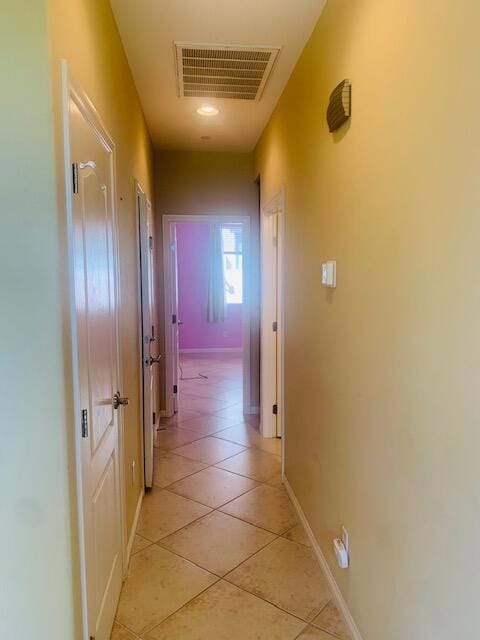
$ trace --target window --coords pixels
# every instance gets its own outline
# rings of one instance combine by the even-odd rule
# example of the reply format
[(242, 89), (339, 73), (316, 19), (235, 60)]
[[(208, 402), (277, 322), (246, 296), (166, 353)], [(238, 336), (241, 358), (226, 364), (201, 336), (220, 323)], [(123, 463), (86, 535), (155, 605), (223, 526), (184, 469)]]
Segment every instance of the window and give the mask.
[(242, 242), (242, 229), (241, 225), (222, 226), (222, 233), (223, 255), (226, 291), (225, 298), (227, 304), (242, 304), (243, 300), (243, 265)]

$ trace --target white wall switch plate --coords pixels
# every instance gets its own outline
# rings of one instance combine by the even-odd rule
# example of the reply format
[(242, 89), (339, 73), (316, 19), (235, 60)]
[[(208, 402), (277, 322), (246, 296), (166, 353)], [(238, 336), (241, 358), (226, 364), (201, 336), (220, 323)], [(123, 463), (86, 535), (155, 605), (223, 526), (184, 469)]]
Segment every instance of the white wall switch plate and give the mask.
[(336, 261), (329, 261), (322, 264), (322, 285), (331, 288), (336, 288)]
[(343, 569), (347, 569), (349, 566), (349, 559), (348, 554), (345, 548), (342, 539), (336, 538), (333, 542), (334, 551), (335, 555), (339, 568)]

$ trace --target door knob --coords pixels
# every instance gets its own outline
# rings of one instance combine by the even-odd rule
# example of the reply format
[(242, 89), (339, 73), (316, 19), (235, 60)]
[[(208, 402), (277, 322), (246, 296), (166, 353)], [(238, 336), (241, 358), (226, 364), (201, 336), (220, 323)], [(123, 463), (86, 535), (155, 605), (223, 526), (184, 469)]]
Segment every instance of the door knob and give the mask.
[(113, 409), (117, 409), (121, 406), (125, 406), (129, 404), (129, 398), (127, 397), (121, 397), (119, 392), (117, 392), (113, 397), (112, 401)]
[(150, 366), (157, 363), (160, 363), (161, 357), (161, 355), (160, 355), (156, 357), (148, 356), (150, 357), (146, 358), (145, 363), (147, 366)]

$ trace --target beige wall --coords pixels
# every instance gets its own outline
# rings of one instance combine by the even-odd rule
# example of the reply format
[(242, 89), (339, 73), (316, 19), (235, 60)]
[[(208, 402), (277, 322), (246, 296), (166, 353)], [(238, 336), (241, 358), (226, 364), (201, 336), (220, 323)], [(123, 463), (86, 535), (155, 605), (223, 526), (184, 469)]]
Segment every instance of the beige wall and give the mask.
[[(162, 216), (166, 214), (183, 214), (246, 215), (251, 217), (252, 263), (253, 276), (251, 286), (252, 301), (251, 344), (252, 406), (258, 406), (259, 402), (259, 285), (258, 272), (259, 230), (258, 225), (259, 215), (258, 188), (254, 180), (252, 154), (211, 152), (159, 151), (155, 157), (155, 183), (158, 244), (161, 248)], [(163, 316), (163, 276), (159, 278), (160, 288), (160, 320)], [(164, 408), (164, 372), (162, 372), (161, 399)]]
[[(52, 65), (56, 108), (59, 104), (60, 59), (67, 59), (73, 76), (90, 98), (116, 144), (117, 214), (119, 223), (120, 257), (120, 336), (123, 386), (122, 393), (130, 398), (130, 403), (124, 414), (125, 462), (127, 525), (130, 531), (143, 482), (140, 423), (140, 378), (139, 359), (136, 222), (134, 179), (138, 180), (149, 198), (153, 199), (153, 160), (151, 144), (138, 98), (108, 0), (49, 0)], [(61, 167), (63, 148), (60, 139), (57, 135), (57, 151), (59, 163), (59, 178), (63, 179)], [(136, 480), (132, 483), (132, 461), (136, 463)]]
[[(479, 240), (480, 236), (480, 167), (478, 37), (480, 6), (472, 0), (458, 3), (378, 0), (330, 0), (256, 149), (256, 168), (261, 174), (264, 202), (284, 184), (286, 189), (286, 473), (320, 543), (365, 640), (443, 640), (478, 637), (476, 613), (480, 581), (478, 542), (480, 536), (478, 390), (480, 354)], [(353, 115), (349, 126), (330, 136), (324, 118), (330, 91), (345, 77), (353, 82)], [(351, 534), (351, 568), (345, 572), (335, 568), (331, 541), (345, 523)], [(329, 292), (320, 286), (320, 264), (326, 259), (337, 259), (337, 289)]]
[(55, 199), (52, 108), (47, 28), (47, 6), (45, 0), (5, 0), (0, 5), (0, 37), (2, 52), (0, 59), (1, 98), (0, 103), (0, 225), (0, 401), (0, 628), (3, 636), (16, 639), (73, 640), (75, 627), (68, 462), (67, 455), (67, 412), (62, 337), (62, 292), (58, 218)]

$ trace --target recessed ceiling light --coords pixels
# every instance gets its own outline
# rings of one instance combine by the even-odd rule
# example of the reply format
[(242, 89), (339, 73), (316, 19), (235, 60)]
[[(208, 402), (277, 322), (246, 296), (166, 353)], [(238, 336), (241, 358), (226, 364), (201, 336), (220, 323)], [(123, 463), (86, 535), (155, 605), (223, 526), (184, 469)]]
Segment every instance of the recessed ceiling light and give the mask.
[(218, 115), (219, 111), (218, 109), (210, 105), (206, 105), (199, 107), (197, 110), (197, 114), (208, 117), (214, 116)]

